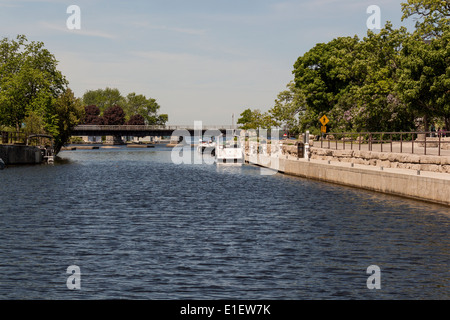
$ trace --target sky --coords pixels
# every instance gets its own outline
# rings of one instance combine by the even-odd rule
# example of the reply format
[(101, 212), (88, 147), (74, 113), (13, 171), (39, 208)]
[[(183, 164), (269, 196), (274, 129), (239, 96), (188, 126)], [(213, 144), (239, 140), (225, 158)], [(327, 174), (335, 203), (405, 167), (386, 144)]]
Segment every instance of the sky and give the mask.
[[(413, 21), (401, 21), (401, 0), (287, 0), (283, 1), (263, 0), (147, 0), (127, 1), (105, 0), (41, 0), (0, 0), (0, 36), (12, 39), (23, 33), (29, 41), (41, 41), (59, 62), (58, 69), (64, 74), (76, 96), (81, 98), (86, 91), (107, 88), (118, 88), (124, 97), (131, 92), (155, 99), (161, 107), (159, 113), (169, 114), (169, 125), (191, 125), (197, 120), (206, 125), (229, 125), (235, 123), (241, 113), (248, 108), (266, 111), (272, 107), (277, 96), (293, 78), (293, 66), (297, 58), (319, 43), (325, 43), (337, 37), (358, 35), (362, 39), (368, 31), (367, 21), (371, 16), (367, 11), (368, 6), (377, 5), (380, 9), (381, 26), (390, 20), (396, 28), (402, 26), (412, 29)], [(66, 12), (71, 4), (80, 8), (80, 29), (69, 29), (66, 21), (73, 22), (73, 11)]]

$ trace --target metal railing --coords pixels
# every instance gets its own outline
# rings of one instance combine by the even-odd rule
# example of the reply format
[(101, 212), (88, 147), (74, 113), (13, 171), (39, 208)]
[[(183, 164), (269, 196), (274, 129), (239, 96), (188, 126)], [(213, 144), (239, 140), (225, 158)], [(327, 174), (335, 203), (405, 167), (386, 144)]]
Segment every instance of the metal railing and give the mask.
[(434, 132), (363, 132), (355, 133), (345, 132), (327, 133), (325, 138), (323, 134), (319, 139), (321, 148), (340, 150), (365, 150), (370, 151), (425, 154), (423, 155), (436, 154), (439, 156), (443, 155), (445, 149), (449, 151), (444, 153), (450, 154), (450, 147), (447, 147), (450, 142), (450, 131), (444, 131)]
[(0, 131), (0, 144), (26, 144), (27, 140), (27, 136), (26, 133), (22, 132), (12, 131)]
[[(194, 125), (79, 125), (74, 128), (74, 131), (80, 130), (85, 131), (137, 131), (160, 130), (184, 130), (182, 129), (195, 130)], [(236, 128), (232, 125), (209, 125), (203, 124), (201, 129), (231, 129), (229, 130)]]

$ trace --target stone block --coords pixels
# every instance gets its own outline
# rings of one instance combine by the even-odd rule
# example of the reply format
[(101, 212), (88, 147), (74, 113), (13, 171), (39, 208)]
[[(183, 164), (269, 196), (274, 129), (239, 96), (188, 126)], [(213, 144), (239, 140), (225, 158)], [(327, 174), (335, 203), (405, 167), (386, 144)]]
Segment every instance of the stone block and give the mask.
[(450, 165), (450, 157), (441, 156), (440, 159), (440, 164), (443, 165)]
[(364, 151), (356, 150), (354, 151), (353, 152), (353, 158), (357, 158), (359, 159), (364, 158), (362, 152)]
[(389, 154), (390, 153), (380, 152), (376, 154), (378, 155), (377, 156), (379, 160), (388, 160)]
[(441, 164), (441, 158), (438, 156), (434, 156), (424, 155), (420, 157), (420, 163), (423, 164)]
[(420, 170), (425, 171), (435, 172), (439, 172), (441, 171), (440, 167), (441, 167), (440, 165), (430, 164), (421, 164), (420, 166)]
[(341, 158), (349, 158), (353, 157), (353, 150), (334, 150), (333, 152), (333, 156)]
[(404, 157), (402, 157), (403, 162), (415, 164), (419, 164), (420, 162), (420, 158), (422, 158), (418, 155), (412, 154), (405, 154)]

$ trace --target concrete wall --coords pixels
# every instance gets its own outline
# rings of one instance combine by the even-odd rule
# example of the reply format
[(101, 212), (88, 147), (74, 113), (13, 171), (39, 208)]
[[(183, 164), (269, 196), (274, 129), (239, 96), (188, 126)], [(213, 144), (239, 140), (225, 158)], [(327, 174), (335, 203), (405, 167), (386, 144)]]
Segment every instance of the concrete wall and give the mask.
[(6, 165), (31, 164), (38, 164), (43, 162), (43, 158), (41, 152), (39, 148), (29, 146), (11, 145), (0, 145), (0, 158), (4, 161)]
[(318, 160), (294, 159), (296, 158), (286, 159), (283, 157), (277, 158), (261, 155), (251, 158), (246, 154), (246, 160), (252, 163), (278, 171), (286, 174), (360, 188), (395, 195), (442, 204), (450, 206), (450, 175), (446, 174), (429, 172), (423, 172), (418, 175), (417, 170), (413, 170), (393, 168), (382, 169), (377, 167), (362, 165), (352, 165), (349, 163), (328, 163), (328, 161)]

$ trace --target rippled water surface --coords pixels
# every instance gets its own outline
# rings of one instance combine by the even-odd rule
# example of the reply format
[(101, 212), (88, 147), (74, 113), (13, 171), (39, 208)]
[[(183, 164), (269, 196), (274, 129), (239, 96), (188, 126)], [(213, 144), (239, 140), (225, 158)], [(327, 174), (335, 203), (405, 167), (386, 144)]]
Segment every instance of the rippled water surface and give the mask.
[[(277, 174), (270, 176), (260, 174), (260, 169), (254, 166), (176, 165), (172, 163), (169, 148), (157, 147), (153, 149), (108, 149), (61, 152), (62, 161), (53, 165), (10, 167), (0, 173), (0, 299), (303, 299), (450, 299), (449, 243), (450, 217), (448, 208), (385, 195)], [(368, 290), (367, 285), (367, 267), (377, 265), (381, 270), (381, 290)], [(81, 290), (68, 290), (66, 283), (68, 277), (67, 268), (73, 265), (79, 266), (81, 273)]]

